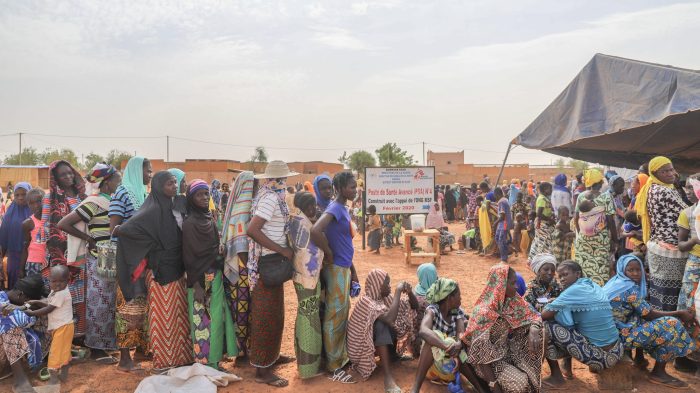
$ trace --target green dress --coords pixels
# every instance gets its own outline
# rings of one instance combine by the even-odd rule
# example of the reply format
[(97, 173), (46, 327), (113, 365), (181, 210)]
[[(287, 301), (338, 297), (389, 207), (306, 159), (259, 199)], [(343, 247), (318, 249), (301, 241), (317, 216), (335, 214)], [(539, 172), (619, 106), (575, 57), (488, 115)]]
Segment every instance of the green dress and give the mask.
[[(609, 278), (609, 268), (611, 259), (610, 248), (610, 233), (607, 223), (607, 216), (615, 214), (614, 203), (611, 194), (607, 192), (603, 192), (596, 196), (592, 201), (595, 206), (593, 212), (599, 211), (605, 217), (599, 217), (597, 233), (590, 235), (585, 235), (582, 230), (578, 231), (574, 244), (575, 256), (575, 260), (581, 267), (585, 276), (589, 278), (601, 287), (605, 285)], [(576, 213), (580, 213), (580, 203), (592, 192), (588, 190), (579, 195), (575, 209)], [(579, 218), (579, 227), (582, 227), (581, 222), (582, 218)]]

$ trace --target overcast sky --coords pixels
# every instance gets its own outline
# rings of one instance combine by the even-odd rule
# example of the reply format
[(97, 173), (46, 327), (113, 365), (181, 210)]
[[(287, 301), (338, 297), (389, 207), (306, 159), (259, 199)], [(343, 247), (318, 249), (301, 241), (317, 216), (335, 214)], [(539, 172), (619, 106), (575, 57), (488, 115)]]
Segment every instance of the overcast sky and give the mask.
[[(86, 0), (64, 1), (0, 0), (0, 134), (19, 132), (70, 135), (64, 138), (28, 135), (23, 141), (42, 150), (47, 146), (70, 147), (83, 154), (119, 148), (153, 158), (165, 158), (165, 139), (87, 139), (72, 137), (86, 135), (155, 137), (168, 136), (218, 142), (214, 145), (172, 138), (170, 160), (189, 158), (249, 159), (256, 144), (266, 146), (272, 159), (336, 161), (344, 150), (373, 149), (387, 141), (396, 142), (421, 161), (421, 141), (432, 151), (465, 150), (466, 162), (499, 163), (509, 141), (529, 125), (597, 52), (700, 70), (700, 3), (659, 1), (541, 1), (387, 0), (318, 2), (302, 1), (103, 1)], [(517, 147), (508, 162), (549, 164), (554, 156)], [(17, 136), (0, 137), (0, 155), (17, 151)]]

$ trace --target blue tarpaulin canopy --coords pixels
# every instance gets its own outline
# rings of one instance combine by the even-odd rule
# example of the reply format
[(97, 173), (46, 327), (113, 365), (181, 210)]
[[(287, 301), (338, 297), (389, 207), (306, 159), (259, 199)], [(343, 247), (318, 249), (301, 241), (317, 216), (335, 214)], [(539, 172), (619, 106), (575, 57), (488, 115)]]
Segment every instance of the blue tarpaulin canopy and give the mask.
[(559, 96), (518, 136), (513, 140), (512, 144), (586, 161), (627, 168), (635, 168), (657, 155), (663, 155), (671, 158), (677, 170), (687, 173), (700, 171), (700, 71), (684, 69), (600, 54), (596, 54)]

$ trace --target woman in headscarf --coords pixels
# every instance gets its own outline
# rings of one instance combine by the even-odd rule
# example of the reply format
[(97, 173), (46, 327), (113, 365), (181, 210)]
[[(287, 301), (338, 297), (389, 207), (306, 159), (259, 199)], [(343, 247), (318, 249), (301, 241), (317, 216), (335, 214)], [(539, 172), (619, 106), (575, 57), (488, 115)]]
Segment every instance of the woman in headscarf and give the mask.
[[(250, 348), (249, 352), (250, 364), (256, 368), (255, 382), (283, 388), (288, 385), (288, 381), (272, 372), (272, 368), (277, 364), (292, 362), (294, 358), (280, 354), (284, 325), (284, 280), (291, 278), (290, 269), (294, 254), (288, 243), (289, 219), (289, 210), (284, 197), (287, 177), (298, 174), (290, 171), (286, 163), (279, 161), (272, 161), (267, 166), (263, 174), (255, 175), (255, 178), (264, 180), (252, 205), (252, 216), (247, 232), (252, 240), (249, 250), (248, 266), (252, 307), (250, 317)], [(268, 276), (269, 282), (260, 272), (264, 270), (278, 272), (286, 276)]]
[(247, 265), (248, 260), (249, 242), (247, 234), (248, 225), (250, 220), (255, 180), (252, 172), (244, 171), (239, 174), (233, 185), (230, 202), (227, 207), (224, 222), (225, 223), (221, 237), (225, 247), (225, 256), (223, 273), (227, 291), (230, 301), (231, 312), (236, 326), (236, 335), (238, 343), (239, 356), (247, 356), (249, 345), (249, 321), (250, 299), (249, 276)]
[[(413, 288), (413, 292), (418, 302), (417, 316), (415, 320), (414, 330), (418, 331), (422, 322), (425, 311), (429, 304), (425, 298), (428, 290), (431, 286), (438, 278), (437, 270), (433, 263), (423, 263), (418, 267), (417, 272), (418, 283)], [(414, 356), (420, 353), (420, 349), (422, 345), (422, 341), (420, 337), (416, 337), (413, 347), (412, 352)]]
[(676, 311), (687, 257), (687, 253), (678, 249), (678, 218), (682, 210), (688, 207), (674, 186), (677, 174), (669, 158), (658, 156), (649, 161), (650, 176), (645, 186), (641, 189), (636, 202), (636, 207), (638, 215), (641, 219), (643, 238), (647, 248), (647, 260), (650, 276), (649, 292), (651, 305), (654, 309), (666, 311)]
[(542, 182), (539, 187), (540, 191), (535, 205), (536, 213), (536, 219), (534, 224), (535, 228), (535, 235), (528, 256), (530, 262), (535, 256), (539, 254), (552, 252), (553, 235), (556, 222), (555, 215), (550, 198), (552, 191), (552, 187), (550, 183), (546, 182)]
[(211, 184), (210, 191), (211, 197), (217, 209), (219, 209), (221, 200), (221, 189), (220, 191), (221, 184), (220, 180), (216, 179), (214, 179)]
[[(585, 172), (584, 179), (587, 190), (579, 195), (575, 209), (574, 219), (577, 233), (574, 243), (575, 255), (575, 260), (583, 270), (584, 276), (589, 278), (599, 286), (603, 286), (614, 272), (614, 261), (611, 257), (617, 249), (618, 243), (618, 231), (614, 220), (615, 210), (612, 194), (600, 191), (603, 184), (603, 175), (598, 169), (590, 169)], [(581, 207), (585, 200), (587, 204), (592, 201), (593, 207), (590, 211), (581, 211)]]
[(107, 247), (111, 246), (108, 214), (111, 196), (121, 183), (121, 174), (111, 165), (97, 163), (86, 177), (87, 182), (97, 187), (96, 193), (87, 197), (78, 207), (59, 222), (57, 227), (68, 234), (68, 263), (86, 270), (87, 288), (79, 288), (80, 296), (85, 299), (84, 314), (74, 314), (78, 321), (86, 324), (85, 346), (95, 350), (93, 357), (102, 364), (113, 364), (118, 361), (104, 352), (117, 350), (115, 327), (116, 271), (103, 269), (107, 267), (98, 268), (98, 247)]
[(632, 196), (630, 206), (629, 204), (629, 209), (636, 209), (636, 201), (640, 191), (645, 185), (648, 180), (649, 176), (643, 173), (639, 173), (632, 178), (630, 188)]
[(494, 236), (494, 229), (493, 225), (498, 218), (497, 206), (495, 196), (493, 192), (489, 192), (484, 199), (479, 209), (479, 229), (482, 245), (482, 251), (481, 255), (484, 256), (490, 255), (496, 248), (496, 244)]
[(308, 192), (315, 196), (316, 196), (315, 193), (314, 187), (312, 182), (307, 180), (303, 184), (303, 191)]
[(300, 214), (291, 217), (289, 225), (289, 232), (290, 244), (294, 251), (294, 274), (293, 279), (298, 301), (298, 309), (295, 327), (295, 349), (297, 360), (297, 365), (300, 378), (306, 379), (319, 375), (322, 347), (322, 329), (319, 311), (321, 288), (319, 283), (321, 266), (323, 262), (323, 251), (316, 246), (310, 239), (310, 232), (317, 213), (316, 200), (311, 193), (301, 192), (295, 195), (295, 204), (300, 210)]
[(635, 348), (642, 349), (652, 355), (655, 359), (655, 365), (649, 376), (649, 382), (673, 389), (686, 388), (688, 384), (669, 375), (665, 371), (667, 362), (687, 355), (696, 349), (696, 345), (683, 326), (680, 320), (690, 322), (694, 320), (694, 314), (686, 310), (668, 312), (653, 310), (646, 300), (647, 292), (646, 277), (641, 259), (633, 254), (626, 254), (617, 261), (617, 274), (607, 283), (603, 289), (612, 306), (615, 322), (626, 350), (630, 351)]
[(504, 264), (499, 264), (491, 268), (486, 286), (476, 303), (466, 329), (461, 337), (463, 342), (468, 348), (466, 361), (474, 367), (478, 376), (487, 382), (492, 391), (497, 385), (503, 393), (530, 392), (539, 392), (542, 360), (543, 356), (542, 348), (543, 332), (541, 318), (516, 291), (516, 275), (513, 269)]
[[(13, 190), (15, 195), (14, 200), (0, 221), (0, 262), (7, 256), (7, 287), (12, 289), (20, 277), (20, 273), (24, 270), (21, 264), (22, 251), (24, 250), (24, 237), (22, 229), (22, 224), (27, 218), (31, 216), (31, 211), (27, 203), (26, 198), (27, 192), (32, 188), (30, 184), (26, 182), (20, 182), (15, 185)], [(3, 275), (0, 273), (0, 288), (3, 288)]]
[(512, 207), (516, 202), (517, 198), (520, 193), (519, 181), (516, 179), (512, 179), (511, 182), (509, 189), (508, 196), (509, 203)]
[(454, 216), (454, 210), (457, 204), (457, 200), (454, 193), (448, 184), (445, 189), (445, 203), (444, 201), (445, 206), (447, 221), (449, 222), (454, 221), (455, 217)]
[[(41, 276), (33, 275), (19, 279), (13, 288), (7, 291), (0, 291), (0, 332), (0, 370), (4, 370), (9, 365), (13, 379), (12, 391), (20, 393), (35, 393), (27, 376), (23, 365), (25, 357), (31, 369), (37, 369), (41, 364), (44, 354), (41, 343), (41, 337), (35, 330), (38, 319), (27, 315), (23, 312), (25, 304), (31, 300), (39, 300), (46, 296)], [(43, 348), (48, 349), (48, 345)]]
[(535, 278), (528, 283), (525, 299), (529, 304), (539, 312), (542, 312), (544, 306), (557, 297), (558, 297), (562, 290), (555, 276), (557, 261), (553, 254), (537, 254), (530, 263), (530, 267), (535, 274)]
[[(184, 269), (182, 258), (182, 235), (176, 220), (173, 208), (173, 198), (177, 195), (178, 185), (175, 176), (166, 171), (160, 171), (154, 176), (151, 192), (139, 211), (117, 229), (119, 237), (117, 256), (117, 275), (123, 296), (127, 302), (148, 295), (148, 327), (149, 347), (153, 354), (153, 366), (157, 371), (191, 363), (193, 360), (185, 290)], [(142, 276), (145, 270), (145, 281)]]
[[(700, 304), (696, 304), (696, 294), (700, 279), (700, 238), (698, 234), (698, 221), (695, 213), (700, 195), (700, 173), (688, 177), (686, 184), (686, 192), (693, 205), (681, 211), (678, 221), (678, 247), (680, 251), (688, 252), (688, 256), (683, 277), (682, 285), (678, 301), (677, 311), (688, 310), (695, 313)], [(697, 349), (685, 358), (680, 357), (675, 359), (674, 368), (679, 371), (692, 372), (696, 371), (696, 363), (700, 363), (700, 325), (694, 322), (685, 324), (686, 329), (694, 340)]]
[(223, 259), (219, 252), (219, 235), (209, 207), (210, 196), (207, 183), (200, 179), (194, 179), (189, 186), (187, 193), (188, 215), (182, 225), (182, 258), (187, 277), (189, 318), (192, 335), (194, 358), (196, 362), (218, 369), (224, 353), (232, 357), (238, 354), (233, 320), (225, 295), (222, 275), (223, 267)]
[(555, 176), (553, 190), (551, 196), (551, 201), (552, 207), (554, 212), (558, 212), (560, 207), (563, 206), (567, 207), (572, 212), (572, 196), (567, 186), (567, 176), (562, 173)]
[[(546, 380), (549, 385), (562, 386), (565, 382), (557, 359), (572, 357), (588, 366), (591, 372), (598, 373), (615, 365), (624, 354), (624, 348), (615, 325), (610, 303), (602, 288), (589, 278), (583, 278), (583, 272), (579, 264), (569, 260), (558, 264), (557, 273), (564, 290), (555, 300), (545, 306), (542, 315), (550, 340), (545, 354), (551, 371), (551, 377)], [(565, 362), (565, 373), (569, 379), (573, 377), (571, 362)]]
[(332, 179), (327, 175), (323, 174), (316, 177), (314, 181), (313, 186), (316, 202), (317, 213), (316, 218), (320, 218), (323, 213), (331, 202), (332, 200), (333, 192)]
[[(127, 300), (120, 286), (122, 282), (131, 284), (129, 280), (123, 281), (117, 280), (117, 289), (115, 323), (116, 329), (117, 345), (120, 349), (119, 370), (127, 372), (140, 372), (144, 369), (133, 363), (130, 350), (134, 348), (139, 348), (145, 352), (147, 347), (144, 325), (144, 320), (147, 306), (145, 290), (137, 295), (130, 295)], [(119, 235), (118, 227), (128, 221), (142, 206), (147, 196), (147, 186), (151, 183), (152, 173), (152, 168), (148, 159), (136, 156), (129, 159), (122, 177), (122, 182), (111, 199), (108, 214), (111, 234), (116, 241)], [(116, 270), (119, 274), (119, 266)]]
[(467, 220), (467, 229), (470, 229), (475, 226), (475, 221), (477, 220), (479, 204), (476, 200), (479, 195), (478, 191), (478, 187), (476, 183), (472, 183), (468, 194), (467, 211), (466, 222)]
[[(391, 373), (391, 358), (397, 354), (401, 355), (407, 346), (412, 344), (415, 333), (413, 329), (417, 301), (411, 290), (410, 284), (401, 281), (397, 286), (394, 295), (391, 295), (390, 277), (384, 270), (374, 269), (369, 272), (365, 284), (365, 291), (354, 308), (348, 322), (348, 354), (354, 370), (365, 380), (369, 378), (376, 367), (375, 358), (375, 353), (379, 354), (384, 376), (384, 391), (390, 393), (400, 393), (401, 389), (397, 385)], [(407, 294), (408, 300), (401, 299), (402, 294)]]
[(178, 188), (178, 194), (186, 194), (188, 189), (186, 179), (186, 173), (180, 169), (176, 168), (169, 168), (167, 171), (173, 175), (174, 176), (175, 176)]
[(468, 318), (461, 307), (461, 295), (457, 283), (453, 280), (445, 278), (438, 278), (426, 293), (426, 301), (430, 303), (420, 322), (419, 334), (425, 344), (419, 351), (420, 357), (415, 379), (411, 392), (416, 393), (420, 392), (421, 386), (426, 378), (436, 384), (446, 384), (455, 380), (455, 373), (457, 369), (465, 376), (478, 392), (488, 392), (476, 376), (473, 369), (466, 361), (466, 347), (459, 338), (465, 330)]

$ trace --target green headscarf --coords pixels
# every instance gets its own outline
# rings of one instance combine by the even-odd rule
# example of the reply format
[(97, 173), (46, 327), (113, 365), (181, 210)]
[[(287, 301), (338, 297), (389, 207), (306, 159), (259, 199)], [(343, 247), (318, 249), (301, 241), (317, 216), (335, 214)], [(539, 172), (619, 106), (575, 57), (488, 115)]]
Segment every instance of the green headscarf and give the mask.
[(181, 184), (185, 177), (185, 172), (177, 168), (171, 168), (167, 170), (176, 178), (176, 179), (178, 187), (178, 193), (181, 186)]
[(442, 300), (446, 298), (456, 289), (457, 285), (456, 281), (446, 278), (438, 278), (432, 285), (428, 290), (425, 297), (427, 301), (431, 304), (436, 304)]
[(129, 195), (132, 204), (135, 210), (138, 210), (144, 202), (147, 196), (147, 191), (146, 187), (143, 183), (143, 166), (145, 159), (144, 157), (134, 156), (128, 162), (122, 178), (122, 182), (121, 186), (125, 188)]

